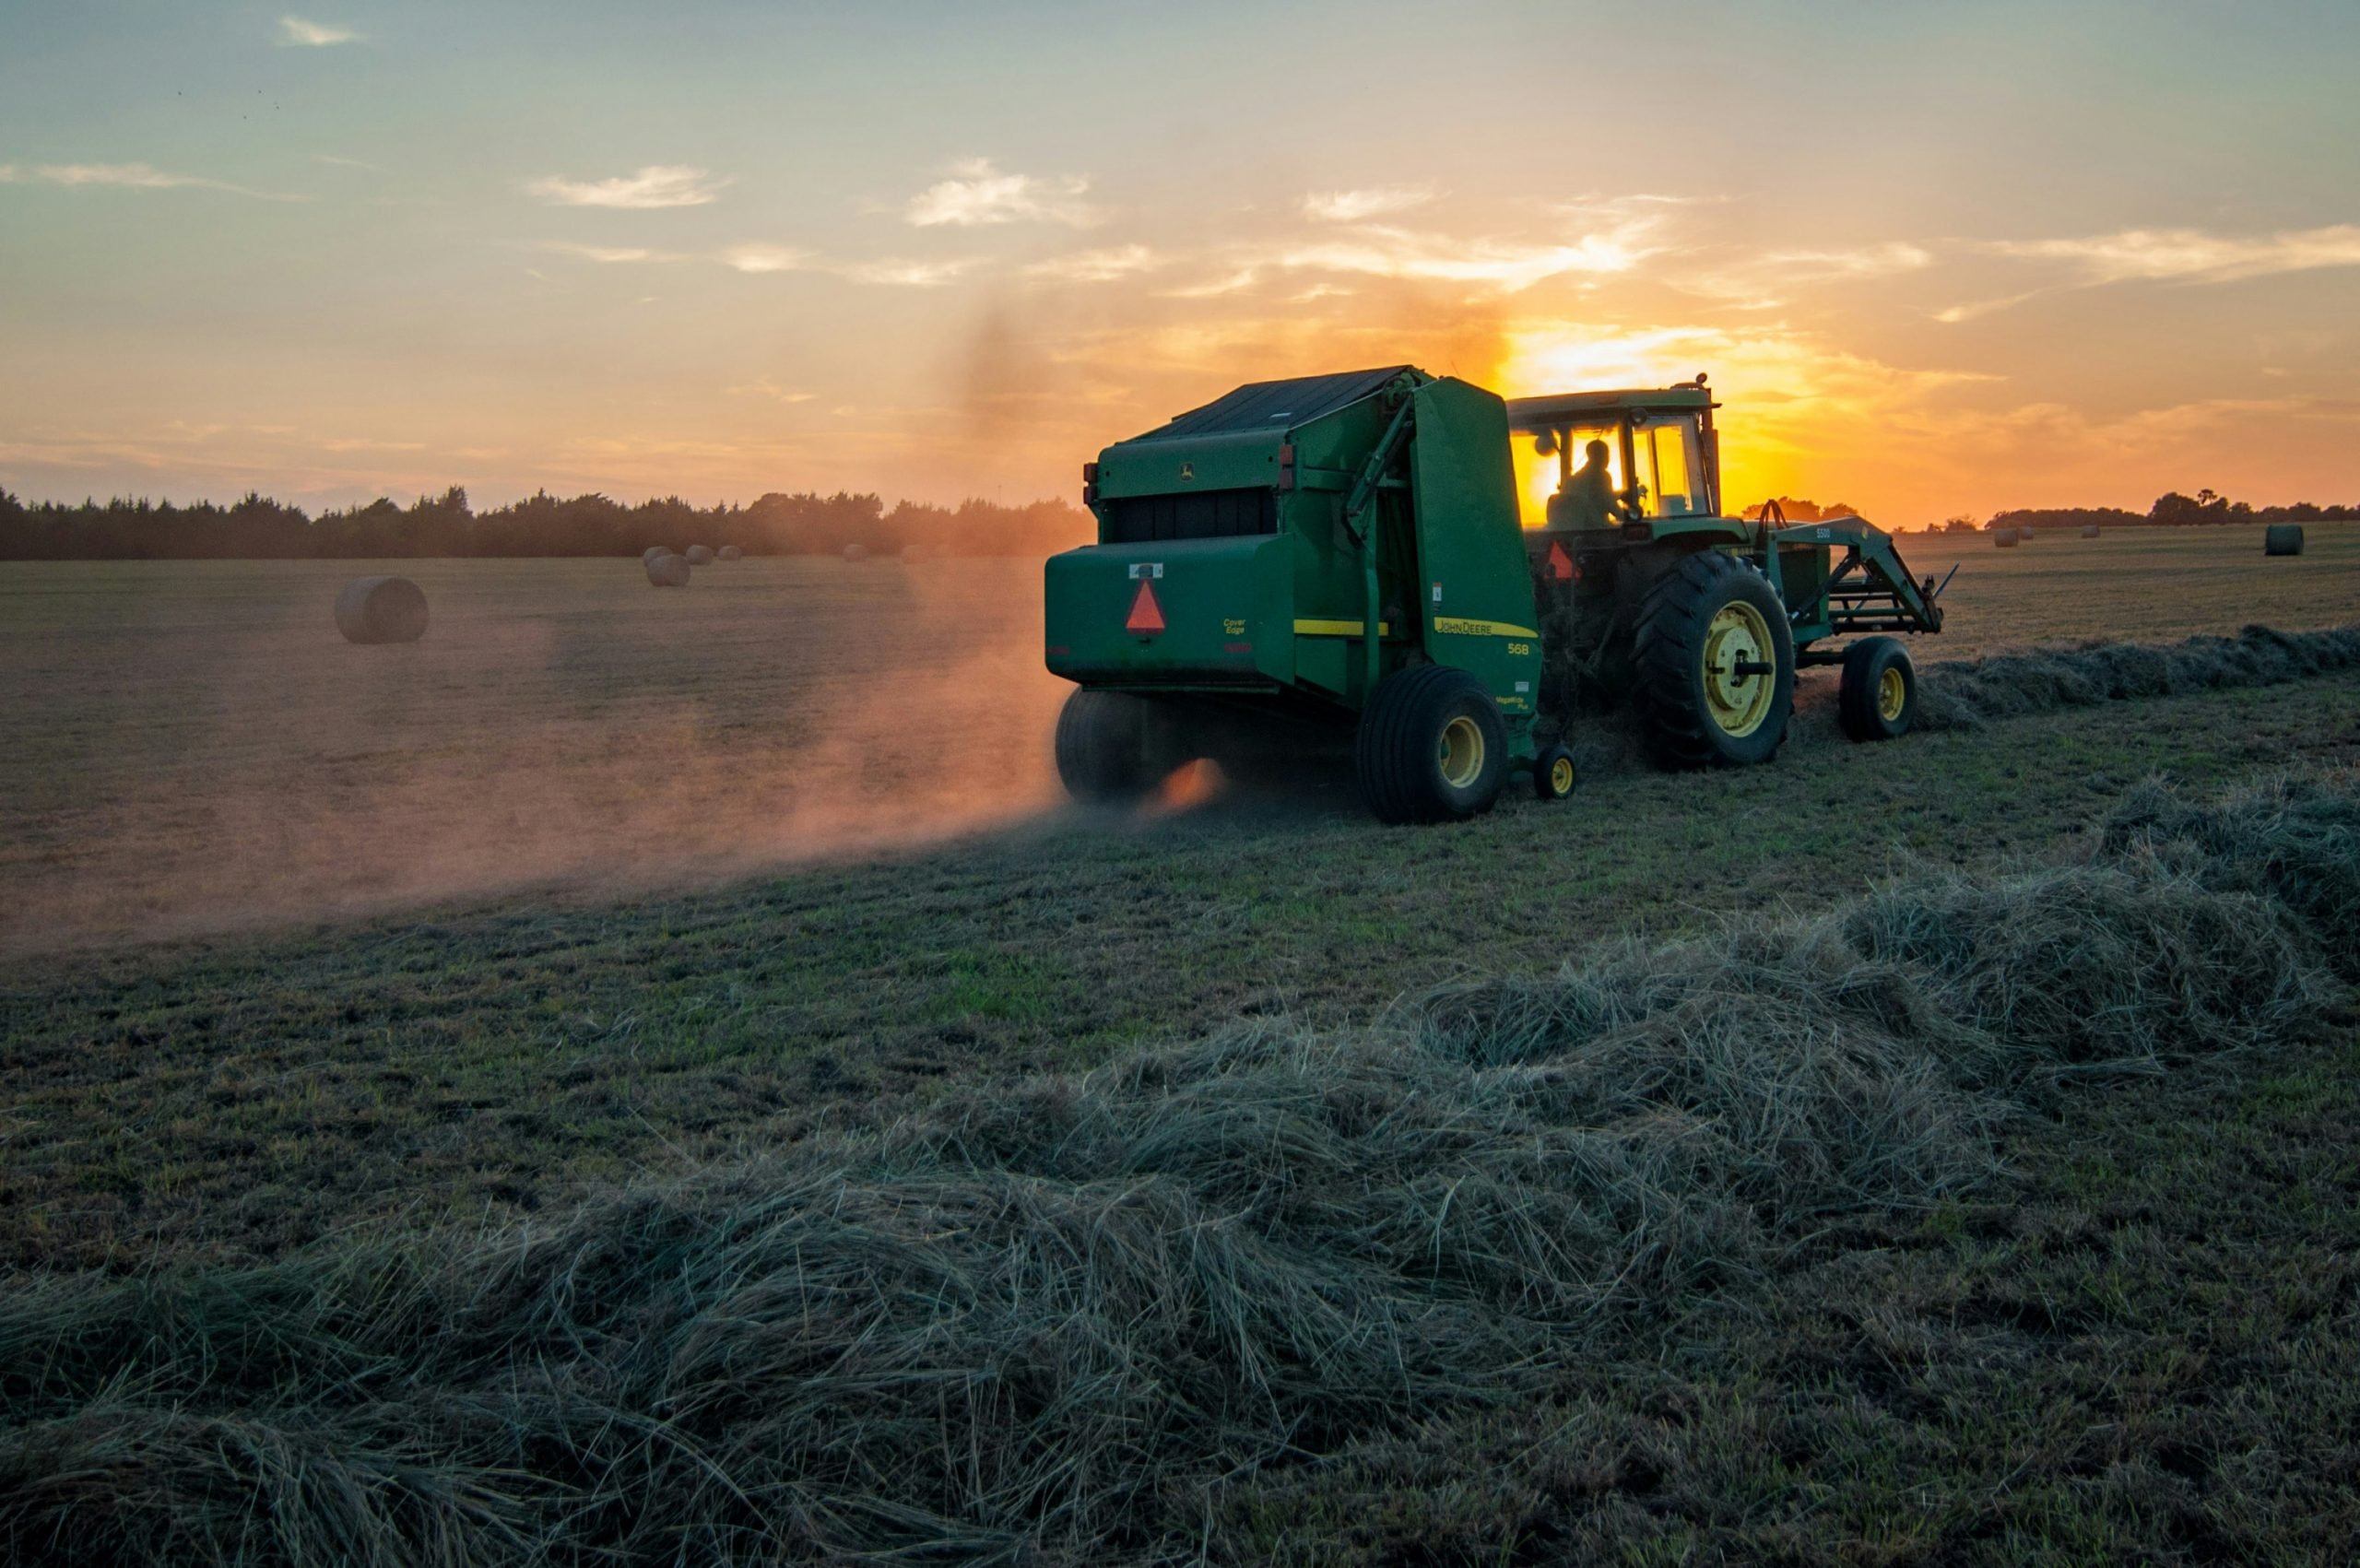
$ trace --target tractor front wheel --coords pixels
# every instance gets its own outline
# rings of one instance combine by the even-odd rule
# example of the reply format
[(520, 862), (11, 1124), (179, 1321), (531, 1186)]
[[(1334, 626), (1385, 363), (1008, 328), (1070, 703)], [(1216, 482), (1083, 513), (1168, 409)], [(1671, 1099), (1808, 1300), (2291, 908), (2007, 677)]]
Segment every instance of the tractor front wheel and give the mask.
[(1690, 555), (1662, 574), (1645, 593), (1634, 643), (1634, 701), (1650, 750), (1660, 766), (1681, 769), (1766, 762), (1776, 755), (1792, 709), (1795, 666), (1791, 633), (1783, 605), (1762, 574), (1726, 553), (1707, 549)]
[(1839, 690), (1839, 715), (1842, 727), (1850, 739), (1862, 742), (1897, 738), (1913, 726), (1917, 702), (1914, 666), (1906, 649), (1894, 638), (1879, 636), (1863, 639), (1846, 649)]
[(1427, 665), (1403, 669), (1380, 680), (1361, 716), (1356, 741), (1356, 772), (1361, 791), (1373, 814), (1388, 824), (1465, 819), (1491, 808), (1503, 786), (1509, 762), (1506, 728), (1493, 697), (1476, 677), (1453, 667)]
[(1062, 782), (1074, 799), (1088, 804), (1120, 804), (1138, 799), (1161, 779), (1150, 751), (1155, 719), (1148, 700), (1135, 694), (1082, 688), (1070, 693), (1059, 714), (1055, 736), (1056, 762)]

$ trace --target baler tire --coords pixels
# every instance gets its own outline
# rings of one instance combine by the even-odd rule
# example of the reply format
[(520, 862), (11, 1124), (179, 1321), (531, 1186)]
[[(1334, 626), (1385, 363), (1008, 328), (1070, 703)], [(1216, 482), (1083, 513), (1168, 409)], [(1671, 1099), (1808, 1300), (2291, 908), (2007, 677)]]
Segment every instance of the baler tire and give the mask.
[(1534, 760), (1532, 776), (1536, 796), (1543, 802), (1565, 798), (1573, 793), (1577, 775), (1572, 751), (1561, 745), (1552, 745), (1541, 750)]
[(1845, 734), (1856, 743), (1896, 739), (1912, 729), (1918, 702), (1914, 664), (1906, 647), (1894, 638), (1877, 636), (1856, 642), (1845, 651), (1839, 691), (1839, 720)]
[[(1633, 647), (1633, 699), (1648, 749), (1658, 766), (1677, 770), (1768, 762), (1784, 740), (1794, 699), (1795, 661), (1791, 631), (1784, 607), (1762, 573), (1718, 550), (1704, 549), (1683, 559), (1647, 587), (1642, 600)], [(1748, 607), (1742, 618), (1759, 625), (1776, 667), (1762, 712), (1742, 733), (1734, 733), (1715, 717), (1706, 684), (1705, 662), (1717, 619), (1736, 606)]]
[(1055, 739), (1056, 762), (1061, 781), (1073, 799), (1087, 804), (1123, 804), (1138, 799), (1159, 781), (1149, 754), (1150, 717), (1147, 699), (1129, 693), (1081, 688), (1070, 693), (1058, 716)]
[[(1362, 714), (1355, 741), (1355, 772), (1364, 800), (1373, 814), (1386, 824), (1428, 823), (1469, 819), (1492, 808), (1505, 780), (1509, 759), (1505, 725), (1489, 690), (1470, 673), (1449, 666), (1424, 665), (1399, 670), (1380, 681)], [(1454, 749), (1471, 765), (1471, 775), (1456, 782), (1448, 775), (1449, 758)]]

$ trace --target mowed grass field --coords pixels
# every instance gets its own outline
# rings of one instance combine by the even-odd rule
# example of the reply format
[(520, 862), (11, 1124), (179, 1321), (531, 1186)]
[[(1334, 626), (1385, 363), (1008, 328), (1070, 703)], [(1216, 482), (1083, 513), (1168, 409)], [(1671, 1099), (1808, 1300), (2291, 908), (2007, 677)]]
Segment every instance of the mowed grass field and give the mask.
[[(416, 648), (348, 648), (326, 611), (352, 564), (0, 567), (8, 681), (0, 879), (0, 1256), (14, 1280), (282, 1259), (357, 1233), (550, 1219), (590, 1193), (718, 1166), (905, 1115), (985, 1082), (1097, 1066), (1134, 1047), (1207, 1037), (1243, 1019), (1317, 1030), (1371, 1019), (1441, 983), (1549, 971), (1602, 941), (1707, 930), (1727, 916), (1811, 911), (1928, 867), (1986, 870), (2072, 859), (2129, 785), (2157, 772), (2199, 796), (2281, 770), (2342, 777), (2360, 763), (2360, 676), (2079, 709), (1860, 749), (1834, 732), (1831, 674), (1811, 677), (1790, 747), (1771, 768), (1678, 778), (1611, 765), (1554, 808), (1512, 793), (1491, 817), (1453, 830), (1381, 830), (1335, 788), (1115, 817), (1060, 805), (1045, 749), (1060, 687), (1037, 672), (1038, 569), (1015, 563), (791, 561), (705, 571), (685, 594), (647, 590), (632, 562), (411, 562), (437, 619)], [(1220, 1561), (1540, 1562), (1589, 1550), (1641, 1561), (2337, 1560), (2360, 1473), (2360, 1035), (2345, 1007), (2232, 1075), (2108, 1084), (2010, 1138), (2007, 1183), (1903, 1225), (1814, 1244), (1765, 1298), (1708, 1302), (1642, 1357), (1568, 1369), (1547, 1397), (1513, 1409), (1454, 1409), (1225, 1491), (1205, 1523)], [(2265, 561), (2257, 529), (1966, 544), (1929, 662), (2039, 643), (2343, 624), (2360, 611), (2360, 531), (2318, 526), (2305, 558)], [(1947, 572), (1951, 551), (1910, 538), (1913, 568)]]

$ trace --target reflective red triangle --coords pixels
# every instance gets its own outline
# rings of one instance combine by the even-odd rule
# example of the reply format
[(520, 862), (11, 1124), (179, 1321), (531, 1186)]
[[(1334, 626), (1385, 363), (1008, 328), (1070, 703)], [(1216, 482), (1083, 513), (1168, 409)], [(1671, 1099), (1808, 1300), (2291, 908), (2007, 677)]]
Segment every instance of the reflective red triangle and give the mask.
[(1560, 541), (1552, 541), (1547, 557), (1552, 574), (1559, 581), (1570, 581), (1573, 576), (1573, 563)]
[(1149, 580), (1142, 578), (1126, 623), (1126, 631), (1140, 633), (1160, 632), (1166, 629), (1166, 623)]

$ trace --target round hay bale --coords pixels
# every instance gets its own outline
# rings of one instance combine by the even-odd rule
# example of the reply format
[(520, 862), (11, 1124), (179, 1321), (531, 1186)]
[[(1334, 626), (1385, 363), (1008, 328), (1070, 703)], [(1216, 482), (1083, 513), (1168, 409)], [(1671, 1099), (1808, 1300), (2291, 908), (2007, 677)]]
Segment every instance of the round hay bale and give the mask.
[(2265, 533), (2265, 554), (2269, 556), (2298, 556), (2303, 553), (2305, 538), (2303, 526), (2293, 524), (2274, 524), (2267, 526)]
[(691, 545), (683, 554), (688, 562), (692, 566), (711, 565), (714, 559), (714, 552), (710, 547), (700, 545)]
[(351, 579), (340, 592), (334, 607), (337, 628), (348, 642), (362, 644), (416, 642), (422, 636), (429, 623), (429, 605), (421, 590), (408, 579), (387, 574)]
[(869, 552), (865, 545), (856, 543), (845, 546), (843, 551), (843, 559), (848, 561), (860, 561), (867, 559)]
[(644, 568), (649, 583), (656, 587), (679, 587), (688, 585), (691, 576), (690, 563), (687, 557), (668, 553), (645, 560)]
[(2014, 529), (2000, 529), (1993, 531), (1993, 542), (1996, 548), (2013, 548), (2019, 543), (2018, 531)]
[(726, 545), (715, 551), (715, 559), (724, 561), (735, 561), (742, 559), (743, 552), (740, 548), (734, 545)]
[(669, 547), (658, 545), (650, 547), (643, 552), (643, 562), (649, 561), (661, 556), (672, 553)]
[(903, 545), (900, 553), (902, 561), (905, 564), (914, 563), (924, 559), (926, 552), (924, 546), (914, 543)]
[(2101, 531), (2099, 526), (2094, 525), (2084, 525), (2081, 530), (2081, 538), (2095, 538), (2100, 536)]

